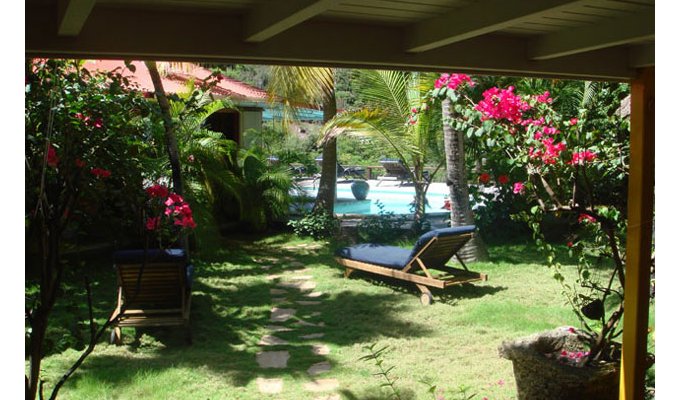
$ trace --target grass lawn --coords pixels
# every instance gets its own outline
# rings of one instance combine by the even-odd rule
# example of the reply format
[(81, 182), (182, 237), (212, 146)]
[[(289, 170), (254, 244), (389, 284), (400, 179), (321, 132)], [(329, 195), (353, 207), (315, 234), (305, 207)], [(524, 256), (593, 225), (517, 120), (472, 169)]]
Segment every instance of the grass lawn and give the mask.
[[(343, 278), (342, 269), (333, 260), (334, 245), (281, 234), (262, 239), (224, 240), (214, 244), (215, 252), (195, 256), (196, 275), (192, 303), (193, 346), (184, 345), (182, 329), (163, 328), (140, 330), (124, 329), (124, 345), (118, 347), (102, 342), (62, 389), (60, 399), (317, 399), (321, 394), (304, 391), (302, 386), (311, 380), (306, 371), (309, 366), (320, 361), (330, 361), (333, 369), (319, 378), (337, 378), (341, 399), (388, 399), (374, 364), (359, 359), (368, 353), (363, 347), (375, 343), (378, 347), (389, 346), (384, 366), (395, 366), (390, 375), (400, 378), (395, 382), (404, 400), (433, 398), (422, 380), (428, 379), (447, 391), (447, 399), (454, 399), (460, 384), (469, 387), (468, 394), (479, 394), (476, 398), (507, 399), (516, 397), (511, 362), (500, 358), (497, 350), (502, 341), (564, 325), (577, 325), (577, 319), (564, 301), (559, 285), (529, 242), (490, 245), (491, 262), (468, 265), (470, 269), (489, 274), (488, 282), (433, 291), (434, 305), (422, 307), (416, 287), (356, 272), (350, 279)], [(259, 369), (255, 354), (263, 349), (257, 343), (266, 333), (273, 304), (270, 290), (276, 284), (266, 276), (289, 270), (291, 261), (302, 261), (317, 284), (316, 291), (324, 292), (320, 305), (278, 305), (297, 308), (299, 315), (320, 312), (313, 321), (324, 322), (325, 327), (302, 327), (290, 332), (275, 333), (290, 344), (267, 349), (287, 349), (291, 353), (286, 369)], [(107, 255), (72, 270), (69, 279), (74, 284), (66, 288), (67, 299), (60, 304), (55, 321), (87, 321), (84, 297), (76, 279), (86, 271), (92, 278), (96, 312), (103, 318), (113, 309), (115, 297), (115, 275)], [(46, 356), (43, 365), (46, 390), (50, 390), (56, 380), (80, 354), (78, 350), (68, 349)], [(259, 394), (256, 382), (258, 378), (283, 378), (284, 389), (278, 395)], [(330, 355), (312, 355), (310, 343), (328, 344)], [(312, 341), (300, 339), (299, 335), (324, 332), (325, 337)], [(294, 247), (301, 244), (313, 244), (307, 247)], [(272, 265), (268, 271), (261, 265)]]

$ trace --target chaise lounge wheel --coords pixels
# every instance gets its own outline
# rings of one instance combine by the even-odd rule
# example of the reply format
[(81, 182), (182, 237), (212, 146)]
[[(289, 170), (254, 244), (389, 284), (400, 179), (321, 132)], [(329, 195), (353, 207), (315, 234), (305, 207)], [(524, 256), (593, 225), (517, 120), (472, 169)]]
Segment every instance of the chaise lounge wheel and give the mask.
[(429, 305), (432, 303), (433, 299), (432, 294), (430, 293), (423, 293), (422, 295), (421, 293), (420, 300), (422, 305)]

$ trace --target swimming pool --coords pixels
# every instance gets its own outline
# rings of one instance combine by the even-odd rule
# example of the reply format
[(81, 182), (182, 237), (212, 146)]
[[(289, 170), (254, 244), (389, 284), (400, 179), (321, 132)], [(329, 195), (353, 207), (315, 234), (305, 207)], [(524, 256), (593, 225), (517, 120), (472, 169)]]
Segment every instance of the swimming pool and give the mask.
[[(353, 195), (350, 188), (351, 184), (338, 183), (337, 188), (337, 199), (335, 205), (335, 214), (361, 214), (365, 215), (378, 214), (380, 210), (375, 201), (379, 201), (384, 207), (384, 212), (393, 212), (396, 214), (412, 214), (410, 203), (414, 201), (415, 191), (413, 187), (403, 186), (399, 187), (393, 186), (376, 186), (372, 183), (366, 200), (356, 200)], [(429, 189), (426, 195), (428, 202), (426, 206), (426, 213), (431, 214), (446, 214), (449, 212), (442, 208), (444, 204), (444, 199), (448, 194), (448, 190), (444, 184), (442, 188), (433, 185)], [(313, 198), (316, 196), (317, 192), (316, 188), (308, 187), (304, 189), (304, 195)]]

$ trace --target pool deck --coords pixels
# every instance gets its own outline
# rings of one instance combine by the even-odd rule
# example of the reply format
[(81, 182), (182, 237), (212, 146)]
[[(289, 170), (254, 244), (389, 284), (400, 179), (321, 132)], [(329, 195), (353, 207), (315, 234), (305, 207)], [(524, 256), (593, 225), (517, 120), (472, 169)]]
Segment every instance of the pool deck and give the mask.
[[(376, 188), (390, 188), (405, 194), (412, 193), (414, 190), (414, 185), (411, 183), (400, 184), (400, 181), (394, 180), (366, 180), (371, 189)], [(428, 193), (448, 194), (449, 192), (448, 188), (444, 182), (432, 182), (428, 189)], [(318, 179), (310, 179), (312, 178), (296, 181), (303, 188), (312, 188), (316, 189), (318, 186)], [(339, 187), (344, 186), (349, 186), (355, 180), (349, 179), (348, 180), (340, 179), (336, 182)]]

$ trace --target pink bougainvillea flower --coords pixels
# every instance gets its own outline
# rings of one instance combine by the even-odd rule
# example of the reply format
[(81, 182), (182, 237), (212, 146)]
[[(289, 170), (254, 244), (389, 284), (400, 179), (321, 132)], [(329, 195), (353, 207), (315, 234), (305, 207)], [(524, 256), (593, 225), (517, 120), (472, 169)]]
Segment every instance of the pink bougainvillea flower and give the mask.
[(175, 193), (171, 193), (168, 197), (164, 204), (167, 206), (170, 206), (176, 203), (182, 203), (184, 202), (183, 198)]
[(572, 126), (577, 124), (578, 122), (578, 118), (572, 118), (569, 120), (569, 124)]
[(513, 186), (513, 193), (516, 194), (523, 194), (525, 189), (525, 186), (523, 182), (515, 182)]
[(499, 120), (505, 120), (512, 123), (520, 124), (524, 120), (523, 113), (532, 107), (519, 96), (513, 93), (515, 87), (511, 86), (506, 89), (500, 89), (496, 87), (487, 90), (483, 93), (483, 97), (474, 108), (482, 113), (482, 120), (492, 119)]
[(449, 199), (445, 199), (444, 201), (444, 205), (443, 205), (442, 209), (451, 210), (451, 204)]
[(568, 354), (566, 350), (564, 350), (559, 354), (562, 356), (566, 357)]
[(569, 241), (566, 243), (567, 247), (572, 248), (574, 244), (573, 243), (572, 241)]
[(585, 221), (587, 223), (592, 223), (596, 222), (596, 219), (593, 217), (587, 214), (582, 214), (584, 213), (580, 214), (578, 218), (578, 222), (580, 223)]
[(591, 162), (597, 158), (597, 154), (589, 150), (578, 152), (574, 152), (572, 155), (572, 160), (567, 164), (574, 165), (583, 165), (587, 162)]
[(98, 128), (102, 128), (103, 126), (103, 120), (101, 118), (97, 118), (92, 124), (94, 127)]
[(50, 143), (47, 153), (47, 165), (53, 168), (57, 168), (59, 162), (59, 158), (57, 155), (56, 150)]
[(419, 112), (418, 108), (415, 107), (411, 109), (411, 112), (414, 113), (414, 114)]
[(464, 82), (470, 87), (474, 86), (475, 84), (467, 74), (443, 74), (434, 82), (434, 88), (438, 89), (445, 86), (450, 89), (455, 90), (459, 88)]
[(549, 104), (553, 102), (553, 100), (554, 99), (550, 98), (550, 93), (547, 91), (546, 91), (541, 95), (536, 96), (536, 101), (540, 103), (545, 103)]
[(568, 330), (570, 333), (576, 333), (576, 331), (574, 327), (569, 327)]
[(490, 175), (487, 173), (481, 173), (479, 177), (479, 181), (484, 184), (488, 183), (490, 180)]
[(498, 176), (497, 180), (499, 184), (504, 185), (508, 183), (509, 181), (509, 177), (506, 175), (501, 175), (499, 176)]
[(155, 230), (159, 227), (160, 223), (160, 218), (158, 217), (148, 217), (146, 223), (146, 229), (151, 231)]

